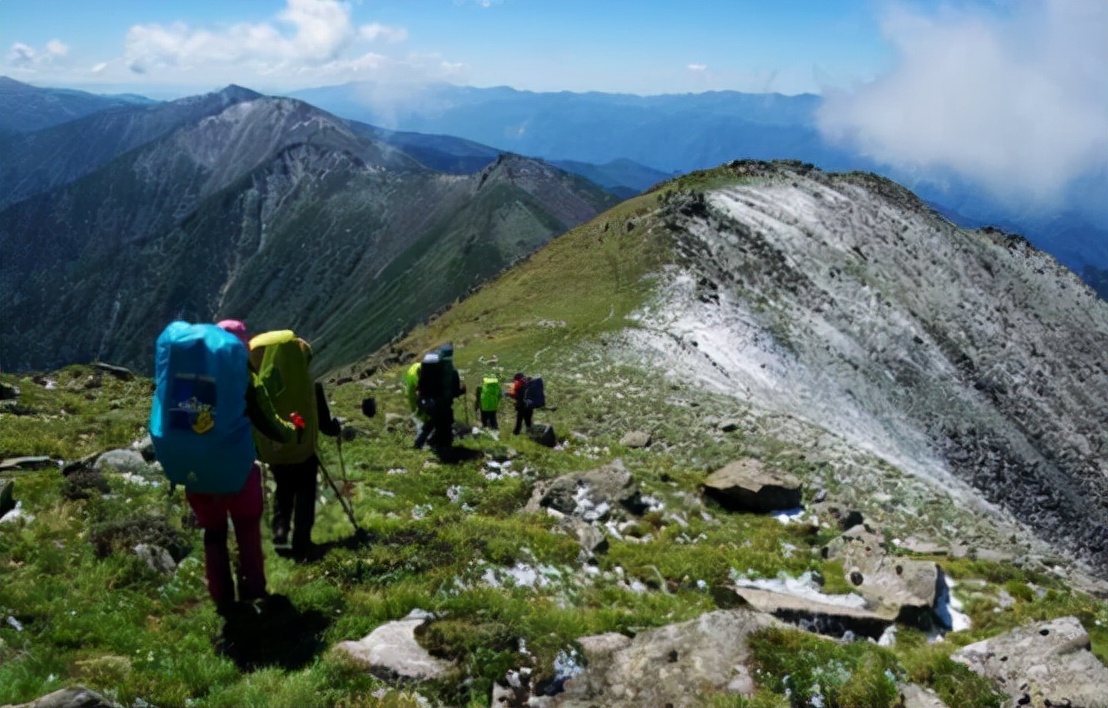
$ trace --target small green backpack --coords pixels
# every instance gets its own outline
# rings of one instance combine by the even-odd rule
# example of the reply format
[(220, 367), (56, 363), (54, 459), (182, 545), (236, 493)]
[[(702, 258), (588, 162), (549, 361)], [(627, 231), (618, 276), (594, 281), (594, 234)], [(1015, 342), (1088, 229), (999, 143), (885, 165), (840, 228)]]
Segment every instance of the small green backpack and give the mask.
[(481, 388), (480, 407), (483, 412), (493, 412), (498, 410), (502, 396), (501, 385), (498, 379), (494, 376), (487, 376), (482, 379)]
[(312, 354), (311, 346), (290, 330), (279, 330), (256, 335), (250, 342), (250, 358), (278, 415), (288, 421), (293, 413), (298, 413), (304, 424), (303, 431), (293, 443), (278, 443), (255, 431), (254, 436), (259, 458), (268, 464), (284, 465), (302, 462), (314, 454), (318, 432), (318, 417), (315, 387), (309, 370)]

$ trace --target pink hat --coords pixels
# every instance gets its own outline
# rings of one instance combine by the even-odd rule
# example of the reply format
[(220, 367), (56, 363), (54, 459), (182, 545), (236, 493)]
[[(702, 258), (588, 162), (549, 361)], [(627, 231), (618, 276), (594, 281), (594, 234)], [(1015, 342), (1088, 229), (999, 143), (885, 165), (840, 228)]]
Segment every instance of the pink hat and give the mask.
[(249, 337), (245, 324), (240, 320), (227, 319), (217, 323), (218, 327), (234, 335), (245, 345), (249, 344)]

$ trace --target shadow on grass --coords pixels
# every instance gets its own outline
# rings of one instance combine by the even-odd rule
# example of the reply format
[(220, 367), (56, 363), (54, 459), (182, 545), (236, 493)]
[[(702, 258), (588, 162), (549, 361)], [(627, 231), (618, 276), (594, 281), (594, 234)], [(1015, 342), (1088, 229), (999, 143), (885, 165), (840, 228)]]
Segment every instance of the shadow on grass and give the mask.
[(290, 670), (300, 669), (309, 664), (325, 647), (322, 636), (330, 621), (318, 610), (302, 612), (294, 607), (288, 597), (283, 595), (271, 595), (266, 598), (249, 603), (237, 603), (227, 615), (221, 635), (216, 642), (217, 652), (233, 661), (240, 670), (246, 672), (268, 666), (275, 666)]
[(433, 450), (439, 461), (445, 464), (457, 464), (483, 457), (482, 451), (452, 445), (449, 447), (440, 447)]
[(357, 550), (366, 548), (374, 543), (378, 538), (366, 529), (358, 528), (354, 533), (345, 538), (323, 543), (313, 543), (309, 548), (296, 550), (289, 548), (275, 548), (275, 553), (279, 556), (293, 561), (299, 564), (312, 563), (322, 560), (331, 551), (337, 549)]

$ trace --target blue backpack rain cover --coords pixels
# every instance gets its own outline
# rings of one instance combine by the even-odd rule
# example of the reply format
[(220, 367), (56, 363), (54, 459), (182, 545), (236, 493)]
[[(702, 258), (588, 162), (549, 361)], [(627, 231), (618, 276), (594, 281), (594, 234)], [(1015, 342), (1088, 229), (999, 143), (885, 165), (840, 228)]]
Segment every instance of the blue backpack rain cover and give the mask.
[(170, 481), (184, 486), (187, 491), (220, 494), (237, 492), (242, 488), (251, 470), (255, 455), (251, 424), (245, 414), (246, 387), (249, 383), (247, 349), (235, 336), (212, 324), (192, 324), (176, 321), (169, 324), (157, 339), (155, 353), (155, 392), (149, 422), (149, 428), (157, 457)]
[(524, 402), (527, 407), (536, 409), (545, 407), (545, 402), (544, 383), (542, 377), (536, 377), (528, 380), (524, 386), (523, 393)]

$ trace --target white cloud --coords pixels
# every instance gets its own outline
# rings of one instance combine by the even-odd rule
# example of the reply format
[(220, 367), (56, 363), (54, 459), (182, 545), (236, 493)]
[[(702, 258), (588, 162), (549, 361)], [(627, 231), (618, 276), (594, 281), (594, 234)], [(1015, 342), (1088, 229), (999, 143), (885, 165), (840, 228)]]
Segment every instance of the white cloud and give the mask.
[(364, 25), (359, 28), (359, 35), (363, 38), (371, 42), (379, 40), (385, 41), (391, 43), (401, 42), (407, 39), (407, 31), (402, 28), (396, 28), (390, 27), (377, 23), (373, 23), (368, 25)]
[(6, 57), (7, 63), (15, 67), (26, 67), (32, 65), (35, 59), (36, 53), (32, 47), (22, 43), (16, 42), (10, 48)]
[(182, 23), (135, 25), (128, 31), (125, 42), (125, 60), (132, 72), (141, 73), (165, 69), (201, 69), (241, 73), (245, 70), (261, 76), (294, 75), (315, 71), (322, 77), (379, 68), (389, 61), (380, 55), (365, 51), (359, 44), (374, 41), (401, 42), (407, 38), (406, 30), (374, 23), (356, 27), (351, 20), (349, 5), (335, 0), (286, 0), (286, 6), (272, 22), (241, 23), (216, 31), (193, 27)]
[(57, 39), (51, 39), (41, 50), (20, 42), (13, 43), (5, 57), (7, 65), (11, 68), (32, 72), (45, 68), (63, 60), (68, 53), (69, 47)]
[(691, 63), (687, 65), (687, 69), (694, 72), (704, 72), (708, 68), (706, 64), (695, 63)]
[(898, 63), (889, 74), (851, 92), (829, 93), (819, 117), (821, 130), (830, 139), (851, 144), (874, 159), (904, 170), (950, 169), (964, 177), (982, 182), (1001, 198), (1052, 202), (1070, 180), (1108, 166), (1108, 4), (1100, 0), (1036, 0), (1007, 6), (990, 14), (943, 9), (930, 16), (894, 6), (886, 15), (882, 30), (898, 54)]

